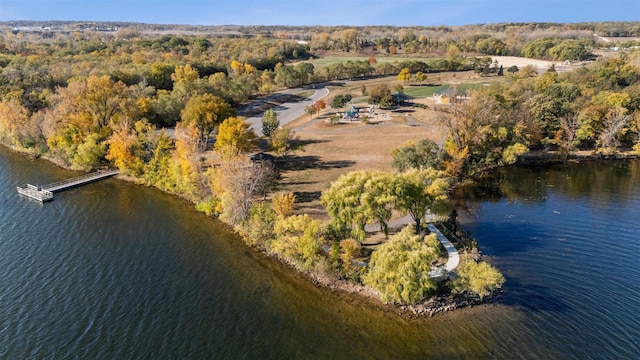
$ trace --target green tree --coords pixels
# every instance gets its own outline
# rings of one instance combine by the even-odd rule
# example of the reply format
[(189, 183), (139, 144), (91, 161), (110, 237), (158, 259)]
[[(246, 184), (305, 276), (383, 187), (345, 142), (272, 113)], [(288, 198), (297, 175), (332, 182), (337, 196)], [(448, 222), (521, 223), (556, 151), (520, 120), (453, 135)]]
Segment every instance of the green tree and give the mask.
[(504, 276), (495, 268), (485, 262), (477, 262), (469, 260), (464, 262), (457, 270), (458, 278), (453, 283), (452, 288), (455, 293), (461, 293), (465, 291), (470, 291), (478, 295), (481, 299), (496, 289), (500, 288), (505, 281)]
[(247, 220), (241, 225), (241, 233), (247, 244), (251, 246), (256, 246), (269, 249), (271, 241), (276, 237), (274, 230), (277, 217), (272, 205), (267, 202), (252, 203)]
[(312, 270), (321, 266), (325, 261), (322, 255), (322, 247), (326, 242), (324, 235), (325, 229), (320, 221), (311, 219), (307, 214), (291, 216), (277, 221), (275, 225), (275, 239), (271, 242), (270, 253), (293, 262), (295, 265), (304, 270)]
[(413, 168), (414, 169), (441, 168), (443, 159), (442, 158), (443, 154), (436, 143), (429, 139), (424, 139), (417, 142), (413, 141), (408, 141), (400, 147), (394, 148), (391, 153), (393, 158), (392, 166), (400, 172)]
[(435, 291), (436, 283), (430, 278), (429, 273), (433, 261), (437, 260), (440, 254), (436, 234), (431, 234), (423, 238), (421, 235), (415, 235), (410, 225), (402, 231), (380, 246), (373, 252), (368, 270), (363, 279), (364, 283), (372, 287), (378, 291), (385, 302), (390, 303), (400, 303), (411, 304), (416, 303)]
[(415, 76), (415, 80), (420, 83), (422, 83), (427, 80), (427, 75), (421, 71), (418, 71)]
[(175, 187), (175, 183), (171, 175), (171, 151), (173, 147), (173, 142), (169, 136), (163, 130), (155, 143), (151, 146), (152, 152), (151, 158), (146, 166), (146, 167), (143, 177), (146, 182), (164, 190), (169, 190)]
[(365, 237), (365, 224), (377, 221), (386, 232), (386, 224), (391, 216), (393, 198), (389, 192), (389, 186), (393, 183), (390, 174), (375, 171), (359, 170), (342, 175), (332, 183), (331, 187), (323, 192), (321, 198), (322, 203), (331, 217), (334, 228), (348, 230), (355, 239), (363, 241)]
[(279, 128), (280, 124), (279, 120), (276, 113), (273, 109), (269, 109), (264, 112), (262, 119), (262, 131), (265, 137), (270, 137), (273, 132), (274, 131)]
[(335, 109), (339, 109), (344, 107), (348, 102), (352, 100), (352, 96), (349, 94), (346, 94), (342, 95), (337, 95), (332, 99), (331, 103), (331, 107)]
[(395, 202), (395, 209), (408, 212), (411, 216), (415, 224), (415, 230), (416, 234), (420, 232), (421, 228), (421, 223), (429, 210), (432, 214), (443, 215), (447, 214), (449, 210), (449, 201), (446, 192), (449, 186), (449, 184), (443, 172), (430, 168), (422, 170), (410, 170), (395, 177), (392, 187), (392, 192)]
[(316, 107), (312, 104), (307, 104), (304, 109), (307, 114), (309, 114), (313, 119), (313, 113), (314, 115), (317, 111)]
[(96, 133), (93, 133), (86, 137), (84, 142), (77, 147), (77, 151), (73, 159), (73, 164), (85, 168), (95, 168), (101, 165), (105, 157), (107, 149), (107, 145), (105, 143), (101, 142), (100, 135)]

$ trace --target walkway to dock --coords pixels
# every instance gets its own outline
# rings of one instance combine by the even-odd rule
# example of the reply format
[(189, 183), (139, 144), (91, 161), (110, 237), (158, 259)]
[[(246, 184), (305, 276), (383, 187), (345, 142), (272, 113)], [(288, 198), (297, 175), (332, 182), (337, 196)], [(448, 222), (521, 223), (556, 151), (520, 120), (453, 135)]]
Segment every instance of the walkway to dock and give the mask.
[(17, 190), (20, 194), (42, 202), (51, 201), (53, 198), (53, 193), (57, 192), (103, 179), (113, 176), (120, 172), (116, 169), (109, 170), (104, 170), (90, 173), (66, 180), (41, 186), (37, 186), (29, 184), (25, 187), (17, 187)]

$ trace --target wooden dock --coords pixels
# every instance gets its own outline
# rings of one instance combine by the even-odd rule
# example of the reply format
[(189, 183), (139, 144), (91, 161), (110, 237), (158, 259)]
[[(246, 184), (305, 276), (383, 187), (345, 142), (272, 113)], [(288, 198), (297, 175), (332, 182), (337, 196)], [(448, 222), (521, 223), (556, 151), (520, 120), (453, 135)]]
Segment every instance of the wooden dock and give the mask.
[(42, 202), (45, 202), (53, 200), (53, 193), (61, 191), (93, 182), (113, 176), (120, 172), (116, 169), (104, 170), (90, 173), (77, 177), (62, 181), (41, 186), (37, 186), (29, 184), (25, 187), (17, 187), (17, 193)]

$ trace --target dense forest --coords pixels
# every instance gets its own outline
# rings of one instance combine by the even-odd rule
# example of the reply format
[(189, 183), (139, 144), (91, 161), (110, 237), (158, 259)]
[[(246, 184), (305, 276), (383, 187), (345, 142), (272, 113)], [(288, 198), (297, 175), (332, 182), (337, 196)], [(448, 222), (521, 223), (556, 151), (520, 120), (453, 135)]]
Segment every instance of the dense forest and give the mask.
[[(441, 214), (447, 213), (446, 191), (454, 180), (468, 178), (488, 168), (515, 163), (529, 152), (556, 152), (565, 157), (580, 150), (595, 154), (640, 153), (640, 59), (633, 49), (639, 42), (626, 39), (616, 45), (630, 50), (570, 72), (558, 73), (553, 70), (540, 74), (531, 66), (505, 74), (505, 81), (473, 92), (469, 100), (459, 100), (452, 88), (451, 106), (438, 108), (438, 118), (449, 134), (442, 150), (424, 141), (393, 152), (398, 173), (356, 172), (337, 180), (321, 197), (332, 222), (327, 225), (306, 215), (292, 215), (295, 199), (291, 194), (279, 194), (264, 202), (267, 193), (277, 185), (277, 174), (271, 165), (253, 166), (245, 154), (256, 148), (256, 137), (236, 114), (238, 106), (259, 95), (268, 94), (279, 89), (336, 79), (432, 72), (476, 70), (491, 63), (490, 55), (517, 55), (556, 60), (586, 60), (600, 46), (611, 46), (593, 36), (640, 36), (640, 23), (564, 24), (504, 24), (457, 27), (373, 27), (353, 28), (331, 27), (187, 27), (137, 24), (41, 23), (2, 23), (6, 30), (0, 37), (0, 139), (4, 145), (50, 159), (68, 168), (87, 169), (114, 166), (137, 181), (183, 196), (197, 204), (198, 209), (234, 225), (249, 244), (259, 247), (305, 271), (324, 272), (366, 283), (380, 290), (385, 301), (408, 303), (418, 301), (438, 288), (429, 277), (416, 283), (412, 276), (428, 271), (430, 264), (440, 256), (433, 239), (423, 242), (411, 229), (396, 235), (372, 255), (369, 268), (361, 264), (364, 224), (376, 222), (384, 226), (394, 210), (412, 213), (417, 231), (426, 208)], [(472, 282), (472, 274), (483, 273), (492, 285), (504, 280), (491, 269), (469, 262), (451, 288), (461, 293), (470, 288), (482, 296), (490, 287)], [(292, 132), (273, 126), (265, 139), (276, 154), (285, 156), (291, 149)], [(366, 54), (369, 60), (346, 61), (323, 67), (314, 67), (314, 60), (332, 52)], [(213, 166), (203, 154), (215, 133), (217, 163)], [(378, 63), (375, 57), (403, 55), (403, 61)], [(413, 249), (403, 266), (397, 261), (405, 249)], [(174, 138), (158, 129), (176, 126)], [(406, 60), (415, 53), (420, 59)]]

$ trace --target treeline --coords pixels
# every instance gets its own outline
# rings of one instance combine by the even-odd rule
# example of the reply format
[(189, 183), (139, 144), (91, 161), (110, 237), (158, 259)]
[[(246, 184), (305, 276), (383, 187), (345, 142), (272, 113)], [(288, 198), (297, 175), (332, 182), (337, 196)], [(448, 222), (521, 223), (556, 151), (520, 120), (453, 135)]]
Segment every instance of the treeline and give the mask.
[[(45, 40), (53, 43), (67, 39), (92, 39), (93, 43), (71, 47), (68, 51), (90, 52), (97, 50), (107, 50), (113, 42), (128, 41), (134, 48), (141, 40), (144, 47), (156, 50), (172, 50), (184, 54), (193, 50), (187, 45), (195, 43), (194, 52), (205, 50), (213, 63), (227, 63), (234, 59), (243, 62), (248, 62), (260, 70), (267, 68), (273, 69), (276, 63), (291, 59), (308, 59), (310, 53), (318, 54), (326, 51), (374, 54), (379, 53), (430, 56), (444, 56), (452, 45), (465, 55), (503, 55), (522, 56), (564, 61), (585, 59), (592, 48), (615, 46), (594, 36), (613, 37), (640, 37), (640, 22), (613, 22), (566, 24), (544, 23), (509, 23), (456, 26), (410, 27), (378, 26), (348, 27), (341, 26), (323, 27), (249, 26), (208, 26), (164, 25), (109, 23), (19, 22), (8, 22), (3, 24), (8, 33), (31, 38), (32, 42)], [(559, 47), (554, 51), (532, 51), (530, 43), (542, 41), (553, 45), (544, 47)], [(274, 49), (266, 43), (280, 47), (294, 44), (285, 49)], [(634, 46), (634, 42), (626, 41), (625, 47)], [(207, 51), (209, 44), (214, 51)], [(161, 35), (173, 32), (177, 35)]]
[(444, 166), (449, 174), (466, 177), (488, 168), (515, 163), (521, 155), (530, 152), (555, 152), (565, 158), (579, 150), (596, 155), (612, 155), (623, 152), (633, 152), (640, 155), (640, 68), (637, 55), (633, 57), (624, 56), (599, 61), (591, 66), (557, 74), (553, 69), (540, 75), (528, 67), (508, 76), (509, 82), (502, 84), (496, 84), (473, 92), (470, 100), (458, 100), (454, 88), (449, 95), (453, 102), (451, 106), (439, 107), (438, 118), (449, 134), (444, 144)]

